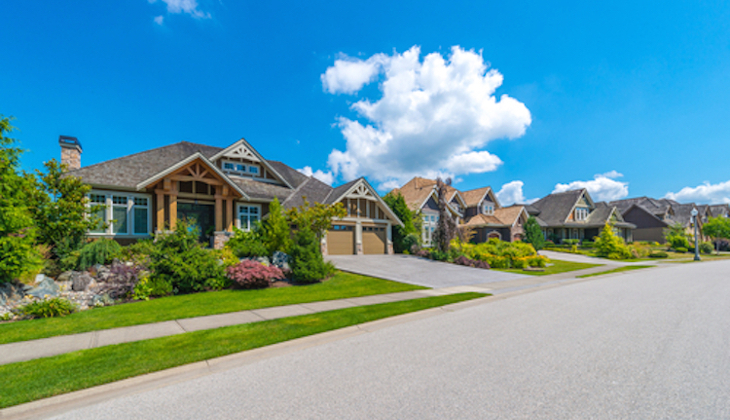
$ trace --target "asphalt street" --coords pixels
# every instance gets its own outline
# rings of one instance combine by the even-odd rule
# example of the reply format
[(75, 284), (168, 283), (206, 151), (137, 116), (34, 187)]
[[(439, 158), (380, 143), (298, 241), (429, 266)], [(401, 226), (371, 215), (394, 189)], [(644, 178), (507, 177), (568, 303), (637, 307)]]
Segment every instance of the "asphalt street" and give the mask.
[(557, 419), (730, 419), (730, 261), (660, 267), (610, 276), (521, 295), (348, 338), (138, 394), (125, 396), (63, 414), (60, 419)]

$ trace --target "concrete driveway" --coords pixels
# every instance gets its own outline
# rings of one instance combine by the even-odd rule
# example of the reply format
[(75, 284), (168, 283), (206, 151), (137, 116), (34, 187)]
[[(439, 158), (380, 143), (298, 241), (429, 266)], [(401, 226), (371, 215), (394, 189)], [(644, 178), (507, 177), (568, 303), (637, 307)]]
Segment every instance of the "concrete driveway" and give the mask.
[(500, 282), (521, 279), (529, 277), (525, 275), (467, 267), (449, 263), (438, 262), (412, 256), (396, 254), (398, 255), (363, 255), (359, 256), (349, 255), (327, 257), (339, 269), (360, 274), (411, 284), (434, 288), (440, 288)]

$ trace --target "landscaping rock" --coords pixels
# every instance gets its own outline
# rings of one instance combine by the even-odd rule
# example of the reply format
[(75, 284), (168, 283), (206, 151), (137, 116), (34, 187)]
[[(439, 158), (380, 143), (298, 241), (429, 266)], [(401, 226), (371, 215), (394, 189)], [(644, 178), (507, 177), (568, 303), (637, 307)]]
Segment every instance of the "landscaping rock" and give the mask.
[(273, 255), (272, 260), (272, 264), (277, 267), (283, 270), (285, 266), (289, 269), (289, 264), (291, 261), (291, 257), (285, 253), (280, 251), (276, 251)]
[(76, 272), (72, 271), (66, 271), (59, 275), (57, 279), (55, 279), (59, 282), (63, 282), (70, 281), (72, 277), (72, 275)]
[[(48, 277), (43, 274), (40, 274), (36, 275), (34, 282), (35, 285), (37, 285), (44, 281)], [(52, 278), (51, 280), (53, 280)]]
[(35, 287), (27, 291), (26, 294), (37, 298), (42, 299), (47, 296), (50, 297), (54, 297), (58, 296), (59, 292), (59, 286), (55, 283), (53, 279), (44, 276), (44, 279)]
[(262, 257), (257, 257), (253, 259), (258, 262), (265, 266), (270, 266), (271, 264), (271, 262), (268, 257), (264, 256), (260, 256)]
[(88, 273), (79, 273), (79, 275), (72, 276), (72, 291), (79, 292), (86, 291), (93, 279)]

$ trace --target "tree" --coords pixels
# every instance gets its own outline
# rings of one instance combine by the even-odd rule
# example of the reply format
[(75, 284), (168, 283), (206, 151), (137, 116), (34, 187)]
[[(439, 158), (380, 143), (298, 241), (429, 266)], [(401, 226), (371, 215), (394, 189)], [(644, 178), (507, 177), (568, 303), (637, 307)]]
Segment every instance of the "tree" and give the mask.
[(722, 216), (718, 216), (716, 217), (710, 217), (708, 221), (703, 225), (702, 230), (703, 234), (714, 239), (716, 246), (717, 253), (719, 254), (720, 243), (721, 239), (730, 239), (730, 219)]
[(274, 198), (274, 200), (270, 203), (268, 217), (261, 222), (262, 227), (261, 231), (264, 243), (267, 249), (268, 255), (273, 255), (275, 251), (288, 252), (291, 241), (290, 238), (290, 228), (278, 198)]
[(614, 233), (613, 225), (607, 222), (601, 232), (594, 245), (595, 253), (600, 257), (605, 257), (618, 260), (623, 259), (628, 259), (632, 257), (631, 251), (629, 249), (625, 244), (622, 238), (618, 236)]
[(331, 205), (316, 203), (312, 205), (305, 199), (301, 206), (289, 209), (286, 213), (286, 218), (289, 223), (299, 229), (307, 226), (316, 235), (318, 239), (321, 239), (327, 229), (331, 228), (332, 219), (345, 217), (347, 212), (343, 204), (339, 202)]
[(544, 246), (545, 240), (541, 229), (537, 221), (537, 220), (534, 216), (530, 216), (524, 226), (524, 241), (528, 243), (532, 244), (536, 251), (541, 250)]
[(434, 234), (434, 240), (439, 251), (445, 253), (449, 251), (451, 241), (457, 236), (457, 224), (455, 218), (450, 214), (448, 199), (449, 188), (451, 184), (451, 179), (447, 178), (444, 182), (439, 176), (436, 181), (437, 190), (439, 219)]
[(411, 246), (418, 243), (419, 237), (415, 222), (416, 215), (409, 208), (404, 198), (400, 192), (392, 193), (386, 195), (383, 199), (390, 208), (398, 217), (402, 221), (404, 226), (393, 226), (393, 244), (395, 253), (402, 253), (403, 251), (410, 250)]
[(675, 236), (687, 238), (691, 237), (687, 232), (684, 226), (680, 222), (676, 222), (664, 229), (663, 230), (663, 234), (666, 241), (669, 242), (669, 238)]
[(36, 231), (31, 213), (28, 208), (28, 178), (21, 175), (19, 168), (20, 157), (22, 150), (14, 145), (16, 140), (5, 136), (15, 128), (10, 125), (11, 118), (6, 118), (0, 115), (0, 283), (12, 281), (21, 275), (41, 267), (42, 261), (39, 253), (34, 246), (35, 242)]
[(28, 194), (30, 210), (38, 230), (38, 242), (51, 246), (55, 255), (61, 257), (70, 251), (78, 249), (82, 246), (88, 230), (98, 229), (104, 223), (96, 213), (104, 206), (88, 206), (89, 200), (87, 195), (91, 190), (90, 186), (83, 183), (80, 177), (65, 175), (66, 167), (53, 158), (44, 164), (46, 172), (36, 170), (36, 176), (27, 175), (29, 189)]
[(324, 261), (320, 247), (320, 242), (318, 238), (308, 225), (302, 225), (300, 229), (295, 233), (293, 243), (291, 247), (292, 266), (292, 276), (294, 280), (300, 283), (314, 283), (326, 278), (334, 274), (335, 268), (331, 263)]

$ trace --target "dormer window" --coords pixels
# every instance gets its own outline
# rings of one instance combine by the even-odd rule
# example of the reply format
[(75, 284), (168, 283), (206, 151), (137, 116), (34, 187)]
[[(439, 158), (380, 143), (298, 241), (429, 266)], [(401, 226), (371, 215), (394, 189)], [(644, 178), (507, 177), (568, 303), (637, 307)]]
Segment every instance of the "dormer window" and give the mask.
[(578, 221), (583, 221), (587, 219), (589, 214), (589, 209), (587, 208), (576, 208), (575, 211), (575, 220)]
[(482, 211), (485, 215), (493, 215), (494, 211), (494, 205), (491, 203), (484, 203)]
[(247, 175), (258, 176), (260, 172), (259, 166), (250, 164), (246, 164), (238, 162), (224, 161), (222, 166), (225, 173), (236, 175), (243, 176)]

